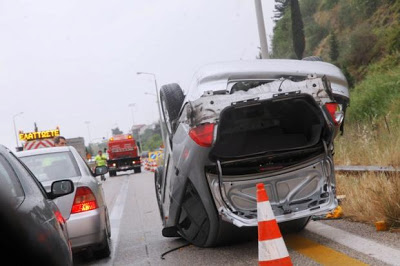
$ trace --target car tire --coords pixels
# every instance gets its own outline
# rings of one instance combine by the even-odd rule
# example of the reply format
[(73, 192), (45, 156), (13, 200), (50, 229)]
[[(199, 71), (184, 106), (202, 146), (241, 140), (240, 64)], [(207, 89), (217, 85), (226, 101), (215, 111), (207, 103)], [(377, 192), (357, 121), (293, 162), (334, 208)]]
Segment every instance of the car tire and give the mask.
[(104, 233), (104, 237), (103, 241), (102, 246), (100, 249), (96, 250), (93, 252), (94, 256), (98, 259), (106, 258), (110, 256), (111, 254), (111, 238), (109, 237), (110, 233), (108, 231), (107, 226)]
[(319, 61), (323, 62), (323, 59), (321, 57), (317, 56), (309, 56), (304, 58), (301, 60), (308, 61)]
[(140, 168), (135, 168), (134, 171), (134, 173), (141, 173), (141, 168), (139, 167)]
[(306, 227), (309, 222), (311, 218), (311, 216), (307, 216), (309, 217), (305, 217), (289, 221), (280, 223), (278, 224), (281, 231), (281, 232), (285, 234), (290, 233), (296, 233), (301, 231)]
[(163, 173), (163, 168), (164, 167), (160, 166), (158, 167), (157, 167), (154, 173), (154, 179), (155, 191), (157, 203), (159, 210), (161, 220), (163, 223), (164, 225), (164, 217), (162, 208), (161, 197), (161, 190), (162, 186), (161, 185)]
[(163, 113), (164, 119), (166, 123), (167, 129), (169, 134), (172, 134), (175, 130), (177, 119), (185, 97), (183, 92), (180, 86), (175, 83), (170, 83), (172, 84), (163, 85), (160, 90), (160, 94), (161, 106)]

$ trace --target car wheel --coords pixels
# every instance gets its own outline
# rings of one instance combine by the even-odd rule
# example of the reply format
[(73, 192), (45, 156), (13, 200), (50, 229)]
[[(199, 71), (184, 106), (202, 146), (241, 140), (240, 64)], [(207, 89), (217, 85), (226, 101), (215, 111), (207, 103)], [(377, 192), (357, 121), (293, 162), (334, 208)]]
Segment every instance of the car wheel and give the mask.
[(309, 217), (306, 217), (289, 221), (280, 223), (278, 224), (280, 229), (282, 233), (296, 233), (302, 231), (306, 226), (309, 223), (311, 216), (307, 216)]
[(94, 251), (94, 255), (97, 259), (106, 258), (110, 256), (111, 254), (111, 238), (109, 237), (109, 233), (107, 228), (107, 226), (105, 230), (103, 242), (100, 249)]
[(134, 173), (141, 173), (141, 168), (139, 167), (140, 168), (135, 168), (134, 171)]
[(179, 112), (182, 105), (185, 97), (181, 88), (178, 84), (174, 83), (170, 83), (172, 84), (163, 85), (160, 90), (160, 95), (161, 105), (168, 132), (170, 134), (174, 133), (177, 117), (178, 119)]
[(163, 168), (162, 166), (158, 166), (154, 174), (155, 180), (155, 190), (156, 198), (159, 209), (161, 219), (164, 225), (164, 217), (162, 208), (161, 197), (161, 185), (163, 172)]

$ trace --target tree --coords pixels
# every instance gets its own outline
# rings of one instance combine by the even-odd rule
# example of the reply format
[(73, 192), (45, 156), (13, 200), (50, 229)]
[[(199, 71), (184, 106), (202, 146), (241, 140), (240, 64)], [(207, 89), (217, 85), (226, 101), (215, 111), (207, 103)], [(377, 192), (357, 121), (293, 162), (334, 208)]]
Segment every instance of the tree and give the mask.
[(276, 5), (275, 3), (274, 18), (275, 22), (282, 18), (284, 16), (286, 8), (289, 4), (290, 0), (275, 0)]
[(336, 62), (339, 56), (339, 49), (338, 44), (335, 33), (333, 32), (332, 31), (330, 38), (330, 48), (329, 55), (332, 62)]
[(296, 55), (298, 59), (302, 59), (305, 48), (305, 43), (304, 28), (298, 0), (290, 0), (291, 17), (292, 23), (292, 38), (294, 50)]
[(113, 137), (115, 135), (117, 135), (123, 134), (123, 131), (120, 130), (119, 127), (115, 127), (117, 128), (111, 129)]

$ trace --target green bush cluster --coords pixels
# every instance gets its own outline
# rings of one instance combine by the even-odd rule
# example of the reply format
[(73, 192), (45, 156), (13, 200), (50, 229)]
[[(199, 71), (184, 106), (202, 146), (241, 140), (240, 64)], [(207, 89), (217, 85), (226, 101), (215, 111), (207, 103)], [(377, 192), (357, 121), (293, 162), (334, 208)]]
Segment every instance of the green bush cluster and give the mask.
[[(371, 73), (359, 84), (351, 92), (351, 103), (349, 109), (348, 107), (347, 121), (352, 122), (369, 122), (374, 119), (380, 119), (385, 116), (394, 122), (398, 122), (400, 111), (399, 102), (400, 104), (400, 67), (399, 65), (387, 71), (375, 71)], [(380, 69), (379, 67), (375, 67), (375, 69)]]

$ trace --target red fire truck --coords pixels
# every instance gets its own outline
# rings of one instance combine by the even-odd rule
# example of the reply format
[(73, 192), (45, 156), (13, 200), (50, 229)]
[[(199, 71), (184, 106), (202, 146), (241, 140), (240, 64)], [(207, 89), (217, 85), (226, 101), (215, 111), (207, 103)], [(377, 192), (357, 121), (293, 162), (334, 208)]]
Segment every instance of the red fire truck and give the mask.
[(129, 134), (123, 134), (119, 135), (116, 135), (110, 138), (108, 142), (107, 147), (108, 158), (107, 162), (109, 169), (109, 176), (116, 176), (118, 171), (134, 170), (135, 173), (141, 173), (141, 162), (140, 157), (138, 151), (138, 147), (134, 138)]

